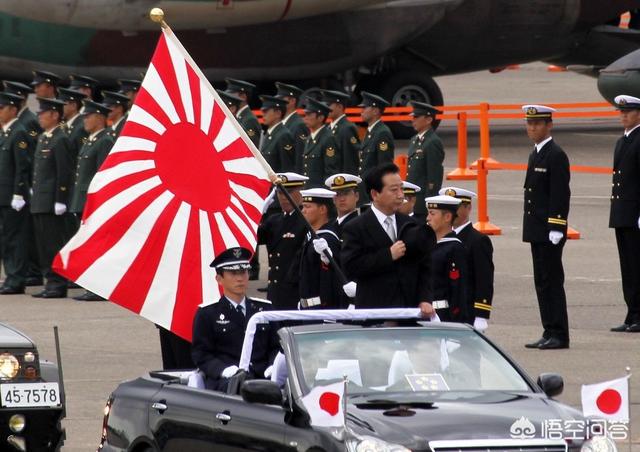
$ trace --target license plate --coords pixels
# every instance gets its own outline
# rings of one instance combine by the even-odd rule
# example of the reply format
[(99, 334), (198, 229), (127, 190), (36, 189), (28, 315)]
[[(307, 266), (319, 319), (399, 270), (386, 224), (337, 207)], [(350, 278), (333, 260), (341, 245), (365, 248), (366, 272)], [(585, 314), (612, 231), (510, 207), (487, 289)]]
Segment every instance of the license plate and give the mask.
[(46, 407), (57, 406), (61, 405), (59, 386), (57, 382), (49, 383), (30, 383), (8, 384), (0, 384), (0, 405), (3, 407)]

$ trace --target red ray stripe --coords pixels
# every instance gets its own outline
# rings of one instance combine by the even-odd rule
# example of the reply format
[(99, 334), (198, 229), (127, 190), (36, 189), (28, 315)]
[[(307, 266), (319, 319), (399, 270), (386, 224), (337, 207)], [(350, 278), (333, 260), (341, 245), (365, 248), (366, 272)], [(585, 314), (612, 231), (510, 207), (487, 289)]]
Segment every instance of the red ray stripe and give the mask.
[(238, 138), (230, 144), (223, 150), (219, 152), (220, 158), (225, 161), (232, 160), (240, 158), (253, 157), (252, 153), (242, 139)]
[(201, 268), (201, 251), (200, 234), (199, 213), (198, 209), (192, 208), (190, 214), (186, 238), (180, 265), (178, 282), (178, 286), (172, 320), (171, 331), (188, 340), (191, 340), (193, 319), (198, 306), (202, 303), (202, 272), (198, 270)]
[(215, 256), (216, 256), (227, 249), (219, 229), (216, 219), (212, 213), (207, 212), (212, 241), (214, 248), (214, 252)]
[(191, 89), (192, 104), (193, 108), (194, 118), (194, 124), (200, 127), (201, 119), (201, 98), (200, 83), (200, 79), (191, 66), (187, 62), (187, 72)]
[[(247, 221), (247, 217), (246, 213), (237, 208), (234, 204), (230, 204), (229, 206), (233, 212), (235, 212), (240, 218), (243, 223), (252, 233), (255, 239), (256, 237), (257, 239), (257, 231), (254, 230), (251, 224)], [(260, 222), (256, 222), (257, 225)]]
[(120, 152), (109, 154), (107, 158), (101, 166), (99, 172), (104, 170), (115, 166), (121, 163), (136, 160), (154, 160), (154, 153), (145, 151), (127, 151), (125, 152)]
[(164, 110), (156, 101), (147, 90), (143, 86), (140, 90), (136, 97), (135, 104), (143, 109), (161, 123), (166, 129), (172, 125), (172, 122)]
[(236, 196), (236, 197), (240, 202), (245, 213), (254, 223), (259, 224), (261, 220), (262, 216), (262, 212), (244, 200)]
[(271, 187), (271, 184), (263, 179), (260, 179), (252, 175), (233, 173), (227, 173), (229, 180), (239, 185), (244, 186), (253, 190), (259, 195), (265, 199)]
[[(88, 194), (82, 218), (83, 220), (88, 217), (103, 204), (114, 196), (136, 184), (152, 177), (157, 174), (156, 169), (149, 169), (119, 178), (108, 184), (97, 192)], [(162, 183), (158, 186), (162, 187)]]
[(125, 126), (122, 132), (121, 136), (126, 136), (130, 137), (148, 139), (146, 140), (157, 142), (161, 135), (149, 128), (141, 124), (134, 122), (128, 121)]
[(238, 242), (239, 246), (252, 250), (253, 248), (232, 219), (229, 216), (226, 212), (221, 212), (231, 232)]
[(175, 197), (166, 207), (151, 229), (143, 246), (131, 265), (110, 296), (110, 300), (138, 314), (143, 306), (148, 292), (153, 280), (163, 252), (169, 231), (181, 203), (182, 202)]
[[(162, 80), (181, 122), (187, 121), (180, 93), (180, 87), (178, 83), (174, 67), (174, 63), (179, 64), (185, 64), (184, 60), (174, 62), (171, 58), (166, 39), (163, 34), (159, 42), (152, 60), (152, 63), (155, 67)], [(189, 87), (183, 87), (185, 90)]]
[(208, 135), (212, 142), (214, 141), (218, 134), (226, 117), (224, 113), (215, 100), (214, 102), (214, 109), (210, 123)]
[(136, 219), (151, 203), (155, 199), (165, 190), (161, 187), (157, 187), (141, 196), (130, 204), (126, 208), (119, 211), (102, 225), (85, 243), (69, 254), (69, 264), (65, 276), (74, 281), (91, 266), (91, 264), (116, 244), (122, 237)]

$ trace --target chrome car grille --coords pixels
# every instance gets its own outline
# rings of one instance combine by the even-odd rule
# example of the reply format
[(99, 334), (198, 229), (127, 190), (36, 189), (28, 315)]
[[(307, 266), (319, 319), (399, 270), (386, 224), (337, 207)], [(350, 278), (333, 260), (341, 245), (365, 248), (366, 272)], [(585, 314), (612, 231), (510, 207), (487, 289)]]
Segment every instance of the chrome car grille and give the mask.
[(478, 440), (456, 440), (430, 441), (429, 446), (433, 452), (567, 452), (567, 443), (561, 440), (531, 439), (506, 439), (502, 440), (484, 439)]

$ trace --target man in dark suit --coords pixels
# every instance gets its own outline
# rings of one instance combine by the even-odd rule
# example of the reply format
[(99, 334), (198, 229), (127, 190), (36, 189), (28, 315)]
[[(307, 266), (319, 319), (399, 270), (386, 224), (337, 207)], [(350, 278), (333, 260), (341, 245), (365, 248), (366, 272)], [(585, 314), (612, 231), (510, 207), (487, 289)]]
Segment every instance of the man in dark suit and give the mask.
[(468, 261), (468, 289), (467, 294), (469, 307), (472, 314), (470, 320), (476, 329), (484, 332), (487, 328), (492, 306), (492, 300), (494, 288), (494, 278), (493, 247), (490, 238), (475, 229), (470, 219), (472, 207), (472, 199), (477, 196), (474, 192), (456, 187), (444, 187), (439, 191), (439, 195), (446, 195), (454, 197), (462, 201), (457, 210), (457, 215), (453, 222), (454, 230), (458, 239), (460, 239), (467, 253)]
[(2, 128), (0, 132), (0, 224), (2, 251), (2, 259), (6, 276), (0, 291), (3, 295), (24, 293), (28, 265), (27, 242), (27, 223), (30, 219), (25, 205), (28, 199), (30, 163), (29, 137), (27, 131), (20, 123), (17, 116), (22, 100), (21, 96), (9, 93), (0, 93), (0, 124)]
[(347, 223), (355, 219), (358, 215), (357, 205), (359, 197), (359, 184), (363, 181), (359, 177), (351, 174), (343, 173), (339, 173), (328, 177), (325, 181), (325, 185), (336, 193), (334, 200), (337, 217), (328, 223), (327, 228), (335, 233), (341, 241), (343, 229)]
[(568, 156), (551, 138), (553, 108), (539, 105), (526, 105), (522, 107), (525, 114), (527, 134), (536, 145), (529, 157), (524, 187), (523, 241), (531, 244), (535, 286), (543, 329), (542, 337), (537, 341), (524, 345), (528, 348), (547, 349), (563, 349), (569, 347), (569, 332), (562, 258), (563, 247), (566, 241), (567, 224), (570, 202), (570, 170)]
[(226, 78), (227, 92), (240, 98), (242, 101), (236, 113), (236, 119), (255, 146), (259, 150), (262, 130), (260, 125), (256, 117), (249, 106), (252, 94), (256, 87), (254, 84), (241, 80)]
[(73, 167), (70, 140), (61, 127), (63, 102), (56, 99), (38, 98), (40, 106), (38, 117), (44, 131), (39, 137), (33, 164), (33, 194), (31, 200), (30, 210), (33, 217), (35, 234), (42, 273), (46, 279), (44, 290), (32, 296), (40, 298), (65, 298), (67, 294), (67, 280), (52, 271), (51, 266), (53, 259), (70, 237), (71, 219), (67, 212)]
[(341, 171), (348, 174), (358, 174), (359, 162), (360, 140), (357, 126), (346, 117), (345, 110), (350, 99), (350, 95), (341, 91), (324, 90), (322, 93), (324, 102), (328, 104), (331, 109), (328, 116), (331, 121), (329, 125), (331, 131), (335, 137), (342, 156), (342, 160)]
[(342, 160), (335, 138), (326, 124), (326, 119), (330, 109), (326, 104), (309, 97), (305, 110), (306, 114), (304, 118), (304, 122), (310, 130), (310, 134), (305, 145), (303, 159), (303, 169), (302, 174), (309, 178), (306, 187), (322, 187), (326, 178), (340, 171)]
[(284, 125), (282, 121), (284, 115), (286, 111), (286, 100), (272, 96), (263, 95), (259, 97), (262, 101), (263, 122), (267, 129), (261, 144), (260, 151), (263, 156), (275, 173), (294, 171), (295, 161), (295, 141), (292, 134)]
[(623, 324), (610, 330), (616, 332), (640, 332), (640, 99), (632, 96), (622, 95), (615, 98), (616, 107), (620, 110), (621, 123), (625, 129), (624, 135), (617, 141), (614, 153), (612, 188), (609, 227), (615, 229), (615, 233), (619, 256), (621, 271), (623, 294), (627, 309), (627, 313)]
[(61, 126), (69, 137), (71, 144), (71, 148), (72, 158), (75, 166), (77, 159), (78, 153), (85, 142), (88, 135), (84, 128), (84, 114), (80, 112), (82, 105), (82, 101), (87, 97), (84, 93), (70, 89), (64, 88), (59, 89), (58, 99), (65, 102), (63, 113), (64, 124)]
[(295, 141), (295, 162), (294, 171), (300, 175), (303, 170), (303, 153), (306, 141), (309, 135), (309, 131), (302, 118), (297, 112), (299, 104), (299, 100), (303, 93), (303, 90), (293, 85), (277, 82), (275, 83), (277, 90), (276, 96), (287, 101), (285, 116), (283, 118), (283, 123), (289, 130), (293, 136)]
[(435, 236), (432, 230), (425, 225), (418, 225), (409, 217), (396, 212), (403, 202), (404, 196), (398, 167), (391, 162), (376, 167), (367, 173), (364, 180), (366, 188), (372, 200), (372, 207), (345, 226), (343, 233), (342, 264), (348, 278), (354, 281), (357, 285), (355, 304), (357, 308), (421, 307), (424, 316), (431, 316), (433, 312), (429, 287), (429, 271), (430, 253), (435, 244)]
[[(195, 315), (192, 339), (192, 357), (197, 366), (205, 375), (205, 385), (207, 389), (226, 391), (230, 378), (237, 373), (247, 322), (254, 314), (270, 308), (269, 304), (250, 299), (246, 295), (248, 284), (248, 272), (251, 253), (248, 249), (237, 247), (228, 249), (217, 256), (211, 265), (216, 271), (216, 280), (223, 290), (223, 295), (218, 302), (199, 308)], [(271, 373), (271, 366), (279, 348), (275, 327), (270, 324), (258, 325), (254, 338), (249, 375), (254, 378), (268, 378)]]
[[(267, 293), (267, 299), (271, 301), (275, 310), (295, 310), (300, 299), (299, 290), (299, 272), (300, 252), (307, 233), (307, 229), (302, 217), (297, 213), (284, 195), (279, 190), (276, 192), (282, 213), (264, 217), (257, 230), (258, 244), (266, 245), (268, 256), (269, 267)], [(292, 199), (300, 208), (302, 204), (301, 189), (308, 179), (304, 176), (289, 172), (278, 174), (283, 187), (287, 189)]]

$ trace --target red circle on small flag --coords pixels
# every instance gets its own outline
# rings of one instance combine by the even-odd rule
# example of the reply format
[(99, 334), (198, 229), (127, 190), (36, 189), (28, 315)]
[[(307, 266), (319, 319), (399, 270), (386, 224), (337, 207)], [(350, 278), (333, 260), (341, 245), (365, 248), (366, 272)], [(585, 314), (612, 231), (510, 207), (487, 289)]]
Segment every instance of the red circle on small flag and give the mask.
[(183, 122), (169, 127), (157, 142), (154, 158), (158, 174), (166, 188), (183, 201), (195, 207), (212, 213), (223, 210), (228, 206), (231, 193), (226, 172), (221, 159), (208, 136), (198, 127), (190, 123)]
[(333, 392), (325, 392), (320, 396), (319, 401), (320, 408), (332, 416), (335, 416), (339, 411), (340, 396)]
[(596, 400), (596, 404), (599, 410), (606, 414), (613, 414), (617, 412), (620, 408), (622, 403), (622, 398), (619, 392), (613, 389), (607, 389), (601, 393)]

